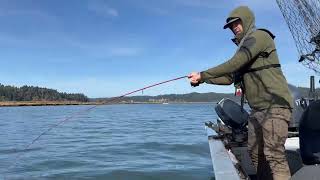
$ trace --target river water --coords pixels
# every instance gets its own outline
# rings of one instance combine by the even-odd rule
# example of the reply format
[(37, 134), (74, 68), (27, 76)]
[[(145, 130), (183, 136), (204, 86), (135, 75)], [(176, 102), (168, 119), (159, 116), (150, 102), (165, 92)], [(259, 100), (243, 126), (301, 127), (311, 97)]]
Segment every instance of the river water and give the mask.
[[(212, 166), (206, 134), (204, 127), (204, 121), (215, 120), (214, 103), (209, 104), (146, 104), (124, 105), (109, 105), (99, 106), (88, 112), (84, 110), (91, 106), (54, 106), (32, 107), (0, 107), (0, 179), (67, 179), (140, 180), (211, 180), (213, 176)], [(27, 150), (24, 149), (34, 138), (53, 125), (78, 111), (83, 111), (65, 124), (53, 129), (42, 137)], [(15, 161), (18, 155), (19, 159)]]

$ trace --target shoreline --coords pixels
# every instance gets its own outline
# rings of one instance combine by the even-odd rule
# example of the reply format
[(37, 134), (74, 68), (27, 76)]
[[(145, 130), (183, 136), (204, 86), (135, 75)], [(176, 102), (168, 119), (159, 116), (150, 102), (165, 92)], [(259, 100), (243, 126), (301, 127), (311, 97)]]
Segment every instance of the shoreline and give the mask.
[(87, 102), (69, 101), (3, 101), (1, 102), (0, 103), (0, 107), (9, 107), (26, 106), (55, 106), (72, 105), (97, 105), (102, 103), (92, 102)]
[[(0, 107), (10, 107), (29, 106), (59, 106), (78, 105), (103, 105), (103, 103), (101, 102), (87, 102), (69, 101), (3, 101), (1, 102), (0, 100)], [(162, 103), (139, 102), (119, 102), (117, 103), (112, 103), (113, 105), (118, 104), (133, 104), (131, 105), (138, 104), (164, 104)], [(215, 102), (168, 102), (168, 104), (192, 104), (211, 103), (217, 103)]]

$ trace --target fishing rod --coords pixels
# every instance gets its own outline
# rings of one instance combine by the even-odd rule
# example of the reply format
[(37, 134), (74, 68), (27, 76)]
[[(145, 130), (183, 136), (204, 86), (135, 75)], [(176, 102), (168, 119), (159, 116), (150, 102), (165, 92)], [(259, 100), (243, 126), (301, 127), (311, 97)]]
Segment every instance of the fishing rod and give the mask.
[[(81, 110), (77, 112), (72, 114), (68, 117), (64, 119), (63, 119), (50, 127), (44, 131), (31, 141), (32, 142), (28, 144), (23, 148), (22, 152), (24, 152), (30, 148), (35, 142), (39, 140), (42, 136), (46, 134), (53, 129), (69, 121), (78, 115), (85, 112), (88, 112), (98, 106), (103, 105), (110, 104), (114, 103), (123, 98), (127, 96), (135, 93), (138, 92), (163, 84), (175, 81), (186, 78), (190, 78), (190, 76), (183, 76), (164, 81), (154, 84), (126, 93), (120, 96), (114, 97), (110, 99), (106, 100), (100, 104), (98, 104), (84, 110)], [(12, 165), (10, 166), (9, 166), (8, 170), (16, 166), (16, 165), (18, 161), (22, 156), (22, 154), (20, 154), (15, 157), (15, 158)]]

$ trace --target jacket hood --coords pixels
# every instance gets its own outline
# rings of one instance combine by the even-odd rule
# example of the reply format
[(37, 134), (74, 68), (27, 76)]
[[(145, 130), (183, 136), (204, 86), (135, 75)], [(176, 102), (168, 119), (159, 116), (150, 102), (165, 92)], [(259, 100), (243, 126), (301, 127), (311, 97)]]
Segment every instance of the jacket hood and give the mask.
[(243, 37), (251, 30), (254, 28), (255, 28), (255, 17), (252, 11), (246, 6), (239, 6), (231, 12), (226, 21), (227, 23), (225, 26), (225, 28), (229, 27), (232, 22), (234, 22), (234, 20), (239, 19), (242, 21), (243, 31), (242, 33), (241, 33), (234, 37), (240, 42)]

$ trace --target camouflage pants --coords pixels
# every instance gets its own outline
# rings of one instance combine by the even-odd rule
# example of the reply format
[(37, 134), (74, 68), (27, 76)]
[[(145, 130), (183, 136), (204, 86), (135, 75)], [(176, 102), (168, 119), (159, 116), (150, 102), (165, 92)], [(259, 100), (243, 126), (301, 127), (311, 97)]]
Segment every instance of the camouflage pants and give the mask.
[(290, 120), (291, 116), (291, 112), (289, 109), (281, 108), (271, 108), (271, 109), (259, 111), (252, 111), (249, 117), (248, 128), (248, 149), (253, 163), (257, 171), (257, 175), (259, 180), (266, 180), (270, 179), (277, 180), (288, 180), (290, 177), (290, 172), (285, 154), (285, 150), (284, 146), (288, 133), (288, 124)]

